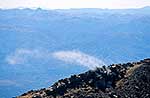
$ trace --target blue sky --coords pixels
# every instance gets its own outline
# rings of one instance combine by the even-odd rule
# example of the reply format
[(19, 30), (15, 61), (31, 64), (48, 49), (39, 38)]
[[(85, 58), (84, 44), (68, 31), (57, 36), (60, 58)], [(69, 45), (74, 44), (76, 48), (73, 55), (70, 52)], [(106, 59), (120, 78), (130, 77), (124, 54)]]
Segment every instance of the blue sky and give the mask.
[(0, 8), (13, 8), (24, 7), (22, 8), (26, 7), (33, 8), (39, 7), (47, 9), (60, 9), (77, 8), (108, 8), (113, 9), (118, 8), (122, 9), (120, 8), (138, 8), (146, 6), (149, 6), (150, 4), (150, 0), (0, 0)]

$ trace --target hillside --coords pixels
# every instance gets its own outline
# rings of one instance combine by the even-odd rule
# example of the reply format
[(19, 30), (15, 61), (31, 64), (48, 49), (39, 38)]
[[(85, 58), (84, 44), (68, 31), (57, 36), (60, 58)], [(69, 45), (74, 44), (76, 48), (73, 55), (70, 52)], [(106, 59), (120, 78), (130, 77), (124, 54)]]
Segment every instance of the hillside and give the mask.
[(62, 79), (57, 82), (50, 87), (39, 90), (32, 90), (28, 92), (23, 94), (16, 98), (150, 98), (150, 59), (145, 59), (138, 62), (135, 62), (123, 64), (113, 64), (107, 67), (103, 66), (102, 68), (97, 68), (94, 70), (90, 70), (84, 73), (78, 74), (79, 75), (74, 75), (69, 78)]
[(50, 86), (58, 80), (64, 78), (71, 76), (69, 75), (78, 74), (89, 70), (96, 66), (107, 65), (135, 61), (150, 57), (150, 52), (148, 52), (150, 49), (150, 32), (150, 7), (143, 7), (145, 8), (127, 9), (65, 9), (55, 10), (33, 9), (26, 8), (24, 9), (0, 9), (0, 51), (0, 98), (10, 98), (13, 96), (17, 96), (29, 90), (34, 89), (38, 89)]

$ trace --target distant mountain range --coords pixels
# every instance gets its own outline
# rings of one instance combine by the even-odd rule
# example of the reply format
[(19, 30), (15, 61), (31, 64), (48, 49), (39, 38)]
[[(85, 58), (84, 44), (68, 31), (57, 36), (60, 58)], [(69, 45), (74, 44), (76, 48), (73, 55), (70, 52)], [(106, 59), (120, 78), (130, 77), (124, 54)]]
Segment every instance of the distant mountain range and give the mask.
[(0, 93), (0, 98), (9, 98), (20, 94), (31, 89), (37, 89), (42, 87), (46, 87), (50, 85), (59, 79), (64, 78), (73, 74), (77, 74), (88, 70), (97, 66), (108, 65), (114, 63), (133, 61), (149, 57), (150, 43), (150, 7), (143, 7), (145, 8), (133, 9), (67, 9), (45, 10), (39, 8), (37, 9), (0, 9)]

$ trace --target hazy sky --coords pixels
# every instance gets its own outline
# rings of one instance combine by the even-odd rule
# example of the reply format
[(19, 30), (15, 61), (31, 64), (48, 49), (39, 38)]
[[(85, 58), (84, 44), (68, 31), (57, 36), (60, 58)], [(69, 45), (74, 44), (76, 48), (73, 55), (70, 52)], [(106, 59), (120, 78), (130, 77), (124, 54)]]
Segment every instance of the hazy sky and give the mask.
[(150, 6), (150, 0), (0, 0), (0, 8), (8, 8), (25, 7), (37, 7), (53, 9), (58, 9), (75, 8), (134, 8), (146, 6)]

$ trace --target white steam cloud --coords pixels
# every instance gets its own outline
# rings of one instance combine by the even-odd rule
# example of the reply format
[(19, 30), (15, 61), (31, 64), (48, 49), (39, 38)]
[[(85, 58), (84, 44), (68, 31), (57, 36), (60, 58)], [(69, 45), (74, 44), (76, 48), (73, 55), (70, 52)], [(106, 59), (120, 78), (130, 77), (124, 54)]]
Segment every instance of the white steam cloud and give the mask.
[(79, 65), (85, 66), (91, 69), (94, 69), (95, 67), (99, 67), (103, 65), (105, 65), (105, 63), (101, 60), (92, 56), (89, 55), (81, 52), (79, 51), (61, 51), (57, 52), (54, 52), (53, 55), (54, 57), (62, 61), (64, 61), (68, 63), (71, 63)]
[(28, 63), (29, 60), (33, 61), (31, 60), (33, 59), (43, 59), (48, 57), (49, 56), (51, 55), (49, 54), (48, 53), (48, 52), (44, 50), (40, 50), (36, 49), (33, 50), (29, 49), (17, 49), (15, 52), (7, 56), (6, 59), (5, 59), (8, 64), (14, 65), (19, 64), (23, 64)]
[(7, 56), (6, 56), (5, 60), (8, 64), (12, 65), (23, 64), (30, 64), (30, 61), (35, 61), (35, 63), (38, 59), (38, 61), (41, 60), (41, 61), (46, 60), (50, 61), (52, 58), (52, 57), (59, 60), (63, 61), (67, 63), (76, 64), (74, 65), (79, 65), (87, 67), (91, 69), (94, 69), (95, 67), (99, 67), (103, 65), (106, 65), (103, 61), (97, 58), (84, 53), (79, 51), (63, 51), (53, 52), (53, 53), (49, 51), (42, 49), (17, 49), (16, 51)]

